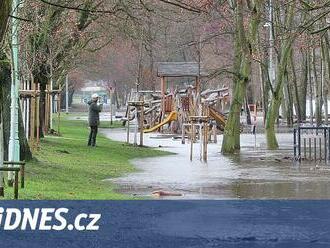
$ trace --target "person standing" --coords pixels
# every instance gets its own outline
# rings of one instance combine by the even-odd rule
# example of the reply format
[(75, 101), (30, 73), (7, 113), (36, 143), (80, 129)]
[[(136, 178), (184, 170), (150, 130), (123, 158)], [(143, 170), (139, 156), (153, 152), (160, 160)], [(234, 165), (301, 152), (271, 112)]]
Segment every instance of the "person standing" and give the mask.
[(89, 135), (88, 146), (96, 147), (96, 138), (100, 121), (99, 113), (102, 111), (103, 105), (104, 104), (98, 104), (99, 98), (98, 94), (94, 94), (93, 93), (92, 98), (88, 103), (89, 107), (89, 118), (88, 120), (90, 128), (90, 133)]

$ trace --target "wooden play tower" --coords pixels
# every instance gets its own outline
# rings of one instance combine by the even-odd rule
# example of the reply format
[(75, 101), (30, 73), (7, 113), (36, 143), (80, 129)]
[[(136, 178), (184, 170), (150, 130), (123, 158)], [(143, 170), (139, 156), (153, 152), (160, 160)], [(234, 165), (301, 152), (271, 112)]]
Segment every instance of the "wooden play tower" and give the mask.
[(195, 62), (159, 62), (158, 67), (157, 74), (161, 81), (161, 119), (163, 120), (170, 109), (167, 103), (166, 98), (167, 93), (166, 80), (168, 78), (194, 78), (195, 82), (194, 88), (197, 99), (194, 103), (196, 110), (200, 101), (201, 85), (201, 77), (206, 75), (201, 69), (200, 63)]

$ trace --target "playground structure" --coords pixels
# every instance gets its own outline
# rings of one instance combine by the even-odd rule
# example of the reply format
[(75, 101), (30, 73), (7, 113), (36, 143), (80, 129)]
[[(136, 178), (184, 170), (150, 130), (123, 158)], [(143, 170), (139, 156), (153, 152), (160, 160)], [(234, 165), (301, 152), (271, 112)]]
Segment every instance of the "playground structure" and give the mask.
[[(136, 92), (132, 91), (132, 100), (128, 102), (127, 121), (128, 119), (127, 138), (129, 144), (130, 123), (136, 119), (134, 131), (134, 144), (137, 144), (137, 133), (140, 132), (140, 146), (143, 146), (143, 133), (149, 133), (156, 132), (161, 133), (166, 137), (180, 138), (182, 145), (186, 143), (187, 138), (190, 142), (190, 160), (193, 160), (194, 143), (200, 142), (200, 159), (207, 162), (207, 145), (211, 142), (217, 143), (217, 134), (225, 129), (227, 118), (225, 113), (226, 106), (229, 102), (229, 94), (227, 86), (219, 89), (208, 89), (200, 92), (200, 78), (195, 78), (195, 85), (187, 84), (179, 86), (175, 86), (166, 80), (167, 77), (181, 77), (186, 78), (195, 75), (190, 67), (185, 67), (180, 63), (160, 63), (158, 70), (158, 75), (161, 79), (161, 91), (142, 91)], [(299, 162), (303, 161), (326, 162), (330, 161), (330, 127), (297, 126), (294, 130), (294, 160)], [(257, 104), (246, 104), (251, 116), (252, 126), (251, 132), (254, 136), (256, 145), (256, 130), (258, 111)], [(171, 74), (170, 70), (174, 70), (171, 66), (182, 67), (180, 71), (185, 71), (180, 74), (176, 71)], [(192, 64), (188, 65), (193, 68)]]
[(178, 116), (177, 112), (173, 111), (163, 120), (163, 121), (156, 125), (148, 129), (146, 129), (145, 128), (144, 133), (148, 133), (153, 132), (159, 129), (166, 124), (173, 122), (171, 121), (176, 121), (178, 117)]
[[(199, 64), (193, 62), (187, 63), (167, 62), (158, 64), (158, 75), (161, 83), (160, 88), (160, 92), (152, 91), (132, 91), (128, 100), (126, 114), (122, 124), (127, 125), (127, 143), (130, 143), (130, 133), (132, 129), (132, 123), (134, 123), (134, 145), (137, 145), (137, 134), (140, 133), (140, 141), (139, 145), (143, 147), (143, 133), (159, 132), (165, 134), (170, 134), (174, 135), (181, 134), (182, 144), (184, 144), (186, 138), (191, 139), (191, 153), (190, 157), (192, 160), (193, 143), (199, 141), (201, 145), (201, 159), (207, 162), (207, 144), (210, 142), (217, 142), (217, 134), (218, 130), (224, 130), (226, 123), (226, 117), (224, 113), (229, 104), (229, 91), (228, 87), (223, 87), (219, 89), (208, 89), (201, 92), (201, 78), (207, 76), (201, 69)], [(182, 79), (185, 84), (176, 85), (172, 82), (176, 79)]]

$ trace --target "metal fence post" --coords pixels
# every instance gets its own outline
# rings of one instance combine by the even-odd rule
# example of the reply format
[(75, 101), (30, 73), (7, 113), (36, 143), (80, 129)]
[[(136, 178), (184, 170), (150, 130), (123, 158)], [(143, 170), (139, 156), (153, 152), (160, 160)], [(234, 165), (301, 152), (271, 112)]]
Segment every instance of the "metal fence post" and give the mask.
[(301, 129), (302, 128), (298, 127), (298, 152), (299, 162), (301, 162)]
[(326, 136), (327, 130), (326, 129), (322, 130), (324, 131), (324, 159), (326, 163), (327, 161), (327, 141)]
[(296, 129), (294, 129), (294, 157), (295, 161), (297, 157), (297, 151), (296, 136)]
[(330, 146), (329, 148), (330, 144), (330, 131), (329, 133), (330, 129), (328, 126), (327, 130), (328, 134), (328, 147), (327, 145), (328, 153), (328, 160), (330, 160)]

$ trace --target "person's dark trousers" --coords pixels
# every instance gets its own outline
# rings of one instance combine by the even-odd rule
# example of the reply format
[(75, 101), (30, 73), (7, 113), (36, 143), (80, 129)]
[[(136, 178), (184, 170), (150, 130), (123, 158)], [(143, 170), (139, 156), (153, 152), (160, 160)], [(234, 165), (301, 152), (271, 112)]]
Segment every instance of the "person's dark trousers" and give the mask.
[(88, 142), (88, 146), (95, 146), (96, 144), (96, 138), (98, 130), (98, 126), (90, 126), (90, 133)]

